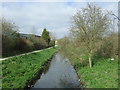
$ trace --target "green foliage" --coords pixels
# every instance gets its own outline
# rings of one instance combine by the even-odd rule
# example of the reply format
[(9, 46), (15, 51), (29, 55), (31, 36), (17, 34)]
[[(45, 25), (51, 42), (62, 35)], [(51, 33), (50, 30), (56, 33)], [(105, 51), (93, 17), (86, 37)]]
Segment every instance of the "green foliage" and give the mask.
[(6, 21), (4, 18), (1, 23), (0, 21), (0, 24), (2, 24), (2, 53), (3, 55), (7, 53), (11, 53), (12, 50), (13, 52), (16, 45), (17, 42), (18, 44), (19, 38), (20, 38), (18, 32), (17, 34), (18, 27), (14, 24), (10, 23), (12, 22)]
[[(110, 27), (110, 19), (108, 15), (108, 13), (103, 12), (102, 9), (92, 4), (88, 4), (87, 7), (82, 9), (83, 10), (77, 11), (77, 12), (72, 18), (71, 32), (71, 33), (73, 36), (75, 42), (73, 42), (77, 44), (83, 49), (85, 49), (82, 51), (89, 54), (87, 54), (89, 58), (89, 64), (91, 68), (92, 66), (92, 57), (93, 55), (96, 51), (101, 46), (103, 41), (102, 38), (107, 35), (108, 31)], [(85, 54), (83, 53), (81, 52), (81, 54)]]
[[(118, 60), (116, 59), (113, 61), (108, 58), (115, 58), (119, 55), (118, 50), (120, 50), (118, 46), (118, 34), (114, 32), (109, 32), (109, 17), (103, 13), (101, 13), (102, 11), (99, 7), (97, 10), (95, 5), (94, 7), (89, 5), (89, 8), (84, 8), (84, 10), (82, 11), (78, 11), (74, 17), (73, 18), (73, 24), (71, 30), (71, 35), (70, 35), (59, 40), (58, 41), (58, 45), (60, 46), (60, 50), (62, 51), (65, 56), (65, 57), (69, 58), (72, 64), (75, 68), (83, 84), (86, 88), (118, 88)], [(88, 61), (91, 56), (92, 65), (94, 67), (90, 68), (89, 67), (89, 62)], [(99, 17), (100, 16), (99, 20), (95, 17)], [(91, 53), (93, 55), (88, 55)], [(99, 15), (96, 14), (100, 13), (99, 14)]]
[(91, 68), (95, 62), (93, 62), (93, 57), (95, 54), (101, 58), (117, 58), (118, 54), (118, 34), (110, 31), (110, 21), (111, 21), (108, 13), (104, 13), (101, 8), (98, 7), (92, 4), (88, 4), (86, 8), (84, 8), (76, 13), (72, 18), (72, 24), (70, 30), (70, 35), (67, 37), (61, 38), (63, 39), (58, 40), (58, 45), (60, 46), (61, 50), (64, 54), (66, 56), (71, 59), (79, 60), (77, 61), (82, 64), (87, 62), (87, 60)]
[(82, 82), (86, 88), (118, 88), (118, 60), (111, 61), (110, 59), (105, 59), (98, 61), (92, 68), (86, 67), (82, 67), (78, 66), (79, 69), (77, 70), (78, 74), (79, 75), (81, 80), (82, 80)]
[(8, 89), (17, 88), (24, 88), (27, 82), (28, 82), (33, 78), (37, 71), (43, 68), (44, 63), (48, 61), (51, 57), (57, 50), (57, 48), (52, 48), (50, 49), (46, 49), (42, 51), (27, 55), (21, 56), (16, 57), (2, 61), (2, 72), (3, 76), (2, 87), (5, 88), (10, 88)]
[(42, 33), (42, 36), (41, 37), (47, 42), (48, 46), (50, 42), (50, 37), (49, 32), (45, 29), (47, 28), (45, 28)]
[[(53, 47), (54, 42), (52, 40), (50, 43), (50, 39), (49, 32), (45, 29), (42, 36), (44, 38), (39, 37), (35, 37), (35, 35), (31, 35), (30, 34), (29, 39), (25, 39), (20, 37), (20, 34), (16, 31), (18, 31), (18, 26), (15, 26), (17, 25), (11, 23), (11, 22), (4, 19), (3, 19), (1, 23), (0, 21), (0, 23), (2, 26), (2, 56), (5, 57), (11, 56), (23, 53), (28, 52), (35, 50), (46, 48), (49, 46), (49, 42), (51, 47), (52, 45)], [(12, 54), (11, 52), (12, 50)]]
[[(83, 86), (87, 88), (118, 88), (118, 60), (115, 60), (113, 61), (108, 58), (103, 58), (99, 56), (96, 54), (94, 54), (92, 58), (93, 62), (93, 67), (91, 68), (89, 68), (88, 62), (87, 58), (88, 59), (87, 55), (84, 55), (83, 58), (84, 60), (82, 61), (77, 58), (76, 57), (74, 54), (68, 57), (70, 57), (70, 60), (72, 64), (75, 68), (80, 78), (81, 82), (82, 84), (83, 82)], [(69, 52), (71, 52), (70, 50)]]
[(103, 42), (102, 46), (98, 49), (96, 53), (100, 56), (103, 57), (107, 57), (116, 58), (118, 55), (118, 34), (114, 32), (111, 32), (111, 34), (103, 38), (104, 41)]
[(24, 52), (32, 51), (34, 47), (33, 42), (32, 42), (29, 40), (20, 38), (18, 42), (15, 47), (15, 50), (17, 50), (21, 52), (25, 51)]
[(55, 46), (55, 40), (51, 40), (49, 46)]
[(47, 47), (47, 43), (46, 42), (43, 38), (37, 38), (34, 36), (30, 36), (30, 41), (33, 42), (34, 48), (32, 49), (36, 50), (40, 49), (45, 48)]

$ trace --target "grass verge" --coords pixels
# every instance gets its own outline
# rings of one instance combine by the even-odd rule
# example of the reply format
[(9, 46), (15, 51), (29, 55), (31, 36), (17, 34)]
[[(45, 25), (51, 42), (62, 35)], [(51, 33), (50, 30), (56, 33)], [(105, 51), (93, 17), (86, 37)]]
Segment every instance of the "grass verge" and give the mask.
[(27, 83), (35, 76), (36, 72), (43, 68), (43, 66), (51, 57), (57, 50), (57, 48), (49, 48), (51, 49), (47, 49), (42, 51), (27, 55), (15, 57), (7, 60), (2, 61), (2, 73), (3, 77), (2, 82), (2, 86), (3, 90), (5, 88), (24, 88), (26, 86), (26, 82)]
[(94, 64), (92, 68), (89, 68), (89, 66), (80, 67), (82, 66), (78, 65), (77, 64), (77, 69), (76, 69), (81, 80), (81, 81), (83, 84), (85, 88), (118, 88), (118, 60), (111, 61), (110, 59), (102, 59), (104, 60), (100, 60)]
[[(2, 58), (5, 58), (17, 55), (23, 54), (35, 51), (37, 50), (31, 50), (29, 51), (13, 51), (11, 54), (11, 51), (7, 52), (2, 54)], [(43, 48), (41, 49), (36, 49), (38, 50), (42, 50), (47, 48)], [(48, 46), (48, 48), (49, 48), (49, 47)]]

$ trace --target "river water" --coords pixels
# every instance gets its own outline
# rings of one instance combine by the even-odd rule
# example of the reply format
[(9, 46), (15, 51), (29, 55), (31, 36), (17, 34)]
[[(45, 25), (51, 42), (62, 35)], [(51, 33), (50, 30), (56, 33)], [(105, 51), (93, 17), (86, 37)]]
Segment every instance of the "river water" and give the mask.
[(38, 79), (33, 88), (75, 88), (79, 86), (80, 84), (78, 80), (77, 74), (76, 73), (73, 67), (70, 62), (67, 58), (63, 58), (62, 54), (61, 53), (57, 53), (48, 66), (47, 65), (44, 71), (40, 77), (40, 79)]

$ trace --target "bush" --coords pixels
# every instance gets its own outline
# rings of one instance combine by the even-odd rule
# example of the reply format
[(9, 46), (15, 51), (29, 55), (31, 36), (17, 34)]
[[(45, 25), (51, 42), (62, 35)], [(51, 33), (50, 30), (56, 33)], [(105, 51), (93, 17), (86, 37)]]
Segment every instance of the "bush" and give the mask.
[(50, 48), (52, 46), (55, 46), (55, 40), (51, 40), (49, 44)]
[(111, 33), (111, 35), (109, 35), (109, 36), (104, 38), (103, 44), (99, 50), (98, 49), (97, 54), (101, 57), (105, 57), (114, 58), (112, 57), (116, 58), (114, 57), (118, 56), (118, 37), (117, 33)]
[(41, 49), (44, 48), (48, 47), (48, 46), (45, 40), (41, 38), (39, 38), (40, 47)]
[(18, 42), (15, 47), (15, 50), (22, 51), (20, 52), (25, 52), (32, 51), (34, 46), (32, 42), (29, 40), (20, 38)]
[(14, 38), (7, 36), (2, 35), (2, 53), (4, 54), (11, 51), (11, 49), (12, 51), (15, 45), (15, 41)]
[(5, 55), (7, 53), (11, 53), (11, 51), (14, 51), (14, 48), (16, 44), (19, 37), (19, 34), (17, 33), (18, 27), (14, 24), (10, 23), (12, 22), (6, 21), (4, 18), (1, 23), (0, 21), (0, 23), (2, 26), (2, 54)]
[[(23, 52), (29, 52), (29, 51), (41, 49), (49, 47), (49, 43), (44, 40), (44, 39), (40, 37), (36, 37), (35, 35), (29, 35), (29, 38), (27, 39), (21, 38), (20, 35), (17, 31), (18, 31), (18, 27), (13, 23), (10, 23), (12, 22), (5, 20), (3, 17), (2, 22), (0, 21), (1, 26), (2, 24), (2, 53), (3, 57), (19, 54)], [(54, 42), (51, 42), (50, 46), (51, 44), (51, 46), (54, 45)], [(49, 32), (46, 33), (49, 34)], [(12, 50), (12, 54), (11, 52)]]
[(47, 47), (48, 46), (45, 40), (41, 38), (37, 38), (34, 36), (30, 36), (30, 41), (33, 42), (34, 48), (34, 50), (38, 49), (42, 49)]

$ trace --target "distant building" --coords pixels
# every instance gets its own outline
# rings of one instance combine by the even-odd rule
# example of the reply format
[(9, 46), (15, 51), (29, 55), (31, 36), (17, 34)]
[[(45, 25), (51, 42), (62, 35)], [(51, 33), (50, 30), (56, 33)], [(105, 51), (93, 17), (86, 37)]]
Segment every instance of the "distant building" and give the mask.
[(29, 35), (27, 34), (21, 34), (20, 32), (20, 37), (25, 39), (29, 39)]
[(28, 39), (30, 39), (30, 36), (34, 36), (39, 38), (42, 37), (37, 35), (31, 34), (27, 34), (14, 32), (3, 32), (2, 35), (5, 36), (14, 37), (15, 38), (17, 36), (21, 38)]
[(40, 36), (32, 34), (27, 34), (19, 33), (21, 38), (28, 39), (30, 39), (30, 36), (34, 36), (40, 38)]

